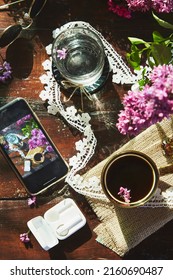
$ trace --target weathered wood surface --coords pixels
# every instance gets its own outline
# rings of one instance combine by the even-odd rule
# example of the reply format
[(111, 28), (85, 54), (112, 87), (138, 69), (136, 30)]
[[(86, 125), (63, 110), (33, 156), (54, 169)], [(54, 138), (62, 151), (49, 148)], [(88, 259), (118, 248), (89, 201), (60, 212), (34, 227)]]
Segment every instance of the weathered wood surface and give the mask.
[[(27, 194), (15, 175), (1, 155), (0, 156), (0, 259), (120, 259), (120, 257), (95, 241), (96, 237), (92, 230), (99, 222), (95, 215), (83, 196), (77, 194), (68, 187), (61, 184), (56, 185), (52, 190), (38, 197), (38, 207), (30, 209), (27, 204)], [(129, 45), (127, 37), (132, 36), (150, 38), (152, 30), (157, 28), (157, 25), (149, 14), (138, 14), (130, 21), (116, 17), (116, 16), (107, 10), (107, 0), (50, 0), (35, 21), (32, 27), (21, 34), (21, 36), (11, 45), (6, 48), (0, 50), (3, 57), (12, 63), (14, 77), (11, 83), (7, 86), (0, 86), (0, 106), (13, 99), (20, 96), (26, 99), (37, 114), (41, 121), (63, 156), (67, 160), (75, 154), (75, 142), (83, 136), (73, 128), (68, 125), (60, 116), (52, 116), (47, 113), (46, 106), (39, 97), (39, 93), (44, 88), (40, 82), (39, 77), (44, 73), (42, 63), (47, 57), (45, 50), (45, 46), (52, 42), (51, 34), (54, 29), (69, 21), (80, 20), (89, 22), (92, 26), (98, 29), (120, 54), (124, 57), (125, 53), (128, 49)], [(25, 248), (24, 244), (19, 241), (19, 234), (27, 230), (26, 224), (29, 219), (38, 215), (43, 215), (45, 211), (62, 199), (69, 196), (75, 199), (87, 219), (87, 225), (77, 233), (48, 252), (43, 251), (33, 236), (32, 239), (32, 248)], [(86, 170), (94, 166), (109, 155), (121, 145), (129, 140), (119, 134), (115, 126), (117, 115), (121, 105), (121, 99), (125, 91), (124, 87), (111, 84), (111, 78), (110, 76), (104, 88), (97, 96), (99, 101), (92, 103), (85, 99), (85, 110), (90, 113), (92, 126), (98, 141), (95, 155), (87, 165)], [(148, 238), (127, 254), (126, 259), (173, 259), (172, 240), (173, 222), (170, 223), (153, 235)], [(9, 11), (0, 11), (0, 32), (15, 22)], [(78, 106), (80, 102), (79, 98), (74, 98), (71, 102)], [(32, 1), (24, 1), (29, 6)], [(5, 3), (0, 0), (0, 4)]]

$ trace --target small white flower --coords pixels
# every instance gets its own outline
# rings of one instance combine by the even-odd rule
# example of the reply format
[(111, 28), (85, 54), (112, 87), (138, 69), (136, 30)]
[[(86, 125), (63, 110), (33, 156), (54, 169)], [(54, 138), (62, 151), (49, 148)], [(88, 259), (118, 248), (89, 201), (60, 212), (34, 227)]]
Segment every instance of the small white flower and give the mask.
[(58, 28), (54, 30), (53, 29), (52, 36), (54, 39), (58, 36), (60, 32), (60, 28)]
[(52, 104), (49, 106), (48, 106), (47, 110), (48, 108), (48, 113), (53, 114), (51, 115), (56, 115), (58, 113), (58, 109), (56, 105)]
[(78, 162), (78, 157), (76, 156), (74, 156), (70, 158), (69, 161), (69, 165), (72, 166), (77, 166)]
[(90, 115), (87, 113), (82, 113), (81, 118), (81, 120), (85, 122), (87, 125), (91, 119)]
[(47, 84), (49, 79), (48, 80), (48, 76), (45, 74), (44, 74), (38, 78), (40, 79), (40, 80), (42, 84)]
[(76, 115), (77, 111), (75, 107), (73, 106), (69, 106), (71, 107), (67, 107), (66, 111), (68, 115), (71, 115), (69, 116), (74, 117)]
[(79, 141), (75, 143), (76, 147), (77, 152), (78, 151), (82, 151), (85, 147), (85, 146), (82, 140), (79, 140)]
[(42, 65), (45, 71), (46, 70), (51, 69), (51, 64), (52, 64), (50, 60), (51, 59), (46, 59), (42, 64)]
[(46, 101), (49, 97), (49, 96), (47, 92), (48, 91), (42, 90), (40, 93), (39, 97), (44, 101)]
[(52, 45), (53, 44), (49, 44), (49, 45), (45, 47), (47, 48), (45, 48), (48, 55), (51, 55)]

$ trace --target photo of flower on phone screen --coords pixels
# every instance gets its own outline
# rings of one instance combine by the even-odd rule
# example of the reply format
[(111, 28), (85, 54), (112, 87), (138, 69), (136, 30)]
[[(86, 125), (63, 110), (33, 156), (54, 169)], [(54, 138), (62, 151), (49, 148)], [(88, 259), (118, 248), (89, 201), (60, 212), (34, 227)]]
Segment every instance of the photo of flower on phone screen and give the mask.
[(58, 156), (50, 143), (45, 135), (36, 122), (33, 118), (31, 114), (28, 114), (5, 128), (0, 132), (0, 142), (3, 147), (6, 151), (19, 172), (23, 178), (27, 176), (46, 165), (51, 161), (54, 161)]

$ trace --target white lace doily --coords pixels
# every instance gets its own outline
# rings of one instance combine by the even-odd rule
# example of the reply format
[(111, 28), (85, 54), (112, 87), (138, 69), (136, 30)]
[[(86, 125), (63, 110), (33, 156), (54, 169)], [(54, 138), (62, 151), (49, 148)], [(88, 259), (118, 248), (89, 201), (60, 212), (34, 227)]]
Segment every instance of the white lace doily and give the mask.
[[(68, 107), (65, 109), (61, 101), (61, 94), (60, 87), (57, 83), (52, 72), (52, 63), (51, 52), (52, 44), (51, 44), (45, 48), (49, 57), (43, 64), (45, 72), (40, 78), (42, 84), (44, 84), (44, 90), (41, 91), (40, 98), (44, 101), (48, 101), (48, 113), (55, 115), (58, 113), (62, 115), (69, 124), (73, 126), (83, 133), (83, 139), (76, 142), (76, 155), (69, 159), (70, 170), (66, 178), (66, 181), (75, 191), (88, 197), (109, 201), (103, 192), (100, 182), (100, 179), (95, 176), (86, 181), (83, 176), (76, 173), (86, 166), (88, 162), (94, 154), (97, 141), (90, 125), (90, 117), (88, 113), (78, 113), (74, 106)], [(98, 34), (102, 40), (109, 63), (110, 69), (113, 73), (111, 82), (125, 84), (134, 84), (139, 79), (139, 75), (133, 74), (120, 56), (98, 31), (93, 28), (89, 23), (78, 21), (68, 23), (53, 31), (53, 38), (55, 38), (59, 33), (67, 28), (70, 28), (76, 26), (82, 26), (90, 29)], [(169, 188), (168, 192), (162, 192), (159, 188), (155, 195), (144, 207), (173, 207), (173, 188)]]

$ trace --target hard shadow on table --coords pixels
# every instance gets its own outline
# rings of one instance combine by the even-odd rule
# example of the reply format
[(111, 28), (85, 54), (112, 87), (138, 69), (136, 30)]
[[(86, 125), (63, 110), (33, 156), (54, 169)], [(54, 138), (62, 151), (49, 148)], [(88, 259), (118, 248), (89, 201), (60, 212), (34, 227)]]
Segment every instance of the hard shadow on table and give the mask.
[(173, 247), (169, 244), (172, 244), (172, 235), (168, 234), (173, 231), (173, 221), (170, 221), (163, 227), (155, 233), (154, 233), (147, 238), (134, 248), (129, 251), (124, 257), (123, 259), (128, 260), (172, 260), (173, 258)]
[(85, 225), (85, 226), (68, 238), (64, 240), (60, 240), (58, 245), (55, 247), (49, 250), (50, 259), (54, 260), (61, 259), (67, 259), (66, 253), (67, 254), (72, 252), (81, 246), (85, 243), (91, 238), (92, 234), (88, 224)]
[[(33, 66), (33, 59), (34, 51), (32, 42), (24, 38), (18, 38), (17, 40), (10, 45), (8, 47), (6, 53), (6, 58), (9, 63), (10, 63), (13, 70), (13, 77), (20, 79), (24, 79), (28, 77), (30, 74), (32, 70)], [(20, 60), (19, 58), (20, 56)]]

